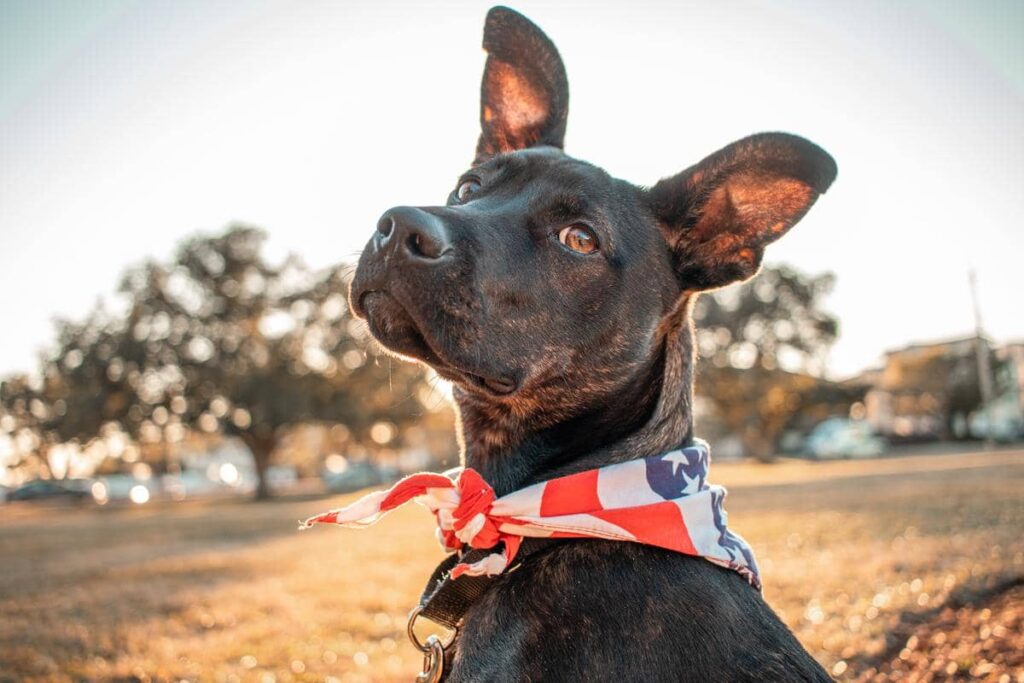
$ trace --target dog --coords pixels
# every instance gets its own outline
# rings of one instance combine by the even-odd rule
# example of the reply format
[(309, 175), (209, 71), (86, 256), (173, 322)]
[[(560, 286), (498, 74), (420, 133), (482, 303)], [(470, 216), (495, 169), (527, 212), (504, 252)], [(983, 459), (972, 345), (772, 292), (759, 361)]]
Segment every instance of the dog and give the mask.
[[(694, 354), (691, 308), (699, 293), (752, 277), (759, 269), (765, 247), (786, 233), (832, 183), (838, 170), (831, 156), (806, 139), (783, 133), (757, 134), (726, 146), (693, 166), (648, 188), (632, 185), (562, 151), (569, 104), (566, 72), (554, 44), (539, 28), (513, 10), (496, 6), (486, 17), (483, 45), (488, 55), (481, 87), (480, 134), (472, 167), (461, 175), (443, 207), (394, 207), (383, 214), (358, 263), (349, 294), (352, 311), (387, 350), (427, 365), (452, 384), (464, 464), (478, 471), (499, 496), (554, 477), (672, 450), (693, 440), (692, 397)], [(448, 681), (824, 681), (831, 680), (755, 590), (736, 573), (694, 557), (639, 544), (599, 540), (557, 542), (531, 555), (514, 571), (502, 575), (466, 613), (456, 640), (447, 650), (445, 672)]]

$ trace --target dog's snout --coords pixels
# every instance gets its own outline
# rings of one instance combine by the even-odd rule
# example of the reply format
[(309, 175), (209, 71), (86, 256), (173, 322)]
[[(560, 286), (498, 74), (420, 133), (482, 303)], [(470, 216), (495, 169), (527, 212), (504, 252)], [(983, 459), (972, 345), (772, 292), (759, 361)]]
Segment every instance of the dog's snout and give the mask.
[(393, 241), (395, 252), (409, 258), (429, 261), (439, 259), (450, 251), (452, 247), (445, 225), (439, 218), (423, 210), (412, 207), (398, 207), (387, 211), (378, 222), (376, 238), (380, 247)]

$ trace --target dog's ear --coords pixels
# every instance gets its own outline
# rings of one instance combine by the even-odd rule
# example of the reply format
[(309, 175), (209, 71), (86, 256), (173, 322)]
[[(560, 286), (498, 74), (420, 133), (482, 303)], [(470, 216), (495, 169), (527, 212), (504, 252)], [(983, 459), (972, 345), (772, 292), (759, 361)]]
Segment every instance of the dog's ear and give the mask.
[(650, 207), (660, 223), (671, 249), (681, 284), (686, 290), (697, 291), (719, 287), (754, 276), (760, 266), (765, 246), (779, 238), (804, 216), (820, 194), (825, 192), (835, 178), (837, 170), (834, 160), (823, 149), (800, 137), (779, 133), (766, 133), (752, 136), (731, 144), (677, 175), (660, 181), (646, 193)]
[(498, 6), (489, 11), (485, 22), (483, 46), (488, 54), (481, 87), (481, 134), (477, 146), (476, 159), (478, 163), (495, 154), (541, 145), (562, 147), (568, 110), (568, 85), (563, 63), (553, 43), (537, 26), (513, 10)]

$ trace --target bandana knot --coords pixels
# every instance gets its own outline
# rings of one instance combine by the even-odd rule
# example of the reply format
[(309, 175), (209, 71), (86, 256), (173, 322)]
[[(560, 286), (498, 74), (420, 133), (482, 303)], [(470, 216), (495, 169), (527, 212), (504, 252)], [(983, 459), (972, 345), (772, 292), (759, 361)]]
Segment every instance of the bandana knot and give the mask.
[(454, 509), (439, 508), (437, 512), (440, 530), (444, 536), (444, 545), (448, 548), (458, 549), (463, 544), (474, 548), (485, 549), (494, 547), (502, 538), (496, 522), (490, 515), (495, 497), (494, 491), (475, 470), (466, 469), (460, 475), (456, 483), (456, 490), (458, 494), (458, 503)]

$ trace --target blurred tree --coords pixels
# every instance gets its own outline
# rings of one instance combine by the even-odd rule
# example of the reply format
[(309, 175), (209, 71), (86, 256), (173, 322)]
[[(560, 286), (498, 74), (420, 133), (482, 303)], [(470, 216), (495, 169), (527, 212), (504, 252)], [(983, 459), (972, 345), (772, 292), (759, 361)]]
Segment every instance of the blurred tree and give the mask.
[(401, 446), (405, 426), (422, 415), (428, 390), (422, 368), (383, 357), (361, 323), (350, 316), (346, 301), (347, 281), (341, 266), (315, 273), (292, 256), (276, 267), (262, 258), (263, 232), (239, 225), (219, 236), (201, 236), (185, 241), (171, 263), (148, 262), (125, 273), (120, 289), (128, 301), (125, 315), (113, 318), (98, 312), (82, 323), (59, 322), (57, 351), (43, 363), (42, 388), (30, 396), (5, 385), (4, 406), (32, 429), (54, 443), (75, 440), (85, 444), (116, 425), (126, 432), (150, 458), (172, 458), (175, 448), (191, 431), (240, 437), (252, 453), (258, 479), (257, 497), (270, 495), (266, 472), (281, 438), (290, 427), (313, 422), (340, 424), (356, 444)]
[(8, 378), (0, 384), (0, 434), (2, 462), (5, 469), (24, 472), (27, 477), (33, 478), (43, 476), (49, 477), (51, 472), (48, 460), (48, 449), (43, 440), (43, 425), (46, 418), (45, 409), (39, 390), (25, 374)]
[(42, 358), (39, 374), (33, 378), (20, 376), (10, 378), (0, 385), (0, 406), (14, 421), (15, 429), (21, 433), (22, 457), (38, 459), (32, 472), (58, 478), (72, 476), (66, 452), (56, 447), (64, 444), (83, 445), (98, 436), (107, 424), (127, 423), (129, 406), (133, 404), (133, 388), (119, 369), (123, 364), (122, 358), (131, 356), (133, 349), (124, 347), (128, 341), (118, 330), (117, 321), (108, 317), (100, 307), (84, 321), (79, 323), (66, 320), (56, 320), (56, 350)]
[(838, 335), (838, 320), (822, 309), (822, 300), (831, 290), (834, 280), (833, 274), (810, 276), (786, 266), (767, 267), (750, 281), (703, 296), (696, 303), (694, 310), (699, 358), (696, 387), (697, 393), (711, 403), (718, 417), (729, 430), (742, 440), (746, 452), (760, 459), (771, 459), (783, 431), (798, 412), (814, 403), (821, 412), (821, 397), (836, 394), (822, 390), (822, 375), (828, 350)]
[[(969, 430), (959, 434), (955, 427), (957, 420), (967, 420), (971, 414), (984, 406), (977, 358), (976, 354), (970, 361), (953, 363), (949, 371), (947, 387), (948, 395), (944, 403), (945, 412), (943, 416), (949, 435), (959, 438), (971, 438)], [(986, 339), (976, 339), (973, 343), (983, 345), (983, 352), (989, 355), (989, 367), (994, 379), (994, 398), (1014, 390), (1014, 377), (1008, 366), (1008, 359), (1002, 358)]]
[(270, 495), (266, 473), (277, 445), (288, 427), (318, 421), (343, 424), (357, 441), (373, 444), (400, 443), (403, 427), (424, 412), (417, 391), (426, 381), (421, 367), (381, 358), (375, 344), (370, 344), (364, 324), (350, 317), (346, 300), (347, 282), (341, 267), (314, 273), (293, 256), (277, 267), (266, 262), (260, 253), (265, 234), (250, 227), (235, 227), (221, 236), (197, 237), (184, 243), (170, 266), (149, 263), (126, 274), (121, 287), (131, 301), (125, 333), (144, 346), (144, 354), (134, 362), (136, 392), (143, 406), (138, 431), (139, 440), (175, 442), (183, 435), (181, 426), (206, 432), (220, 431), (240, 438), (252, 452), (258, 478), (257, 497)]

